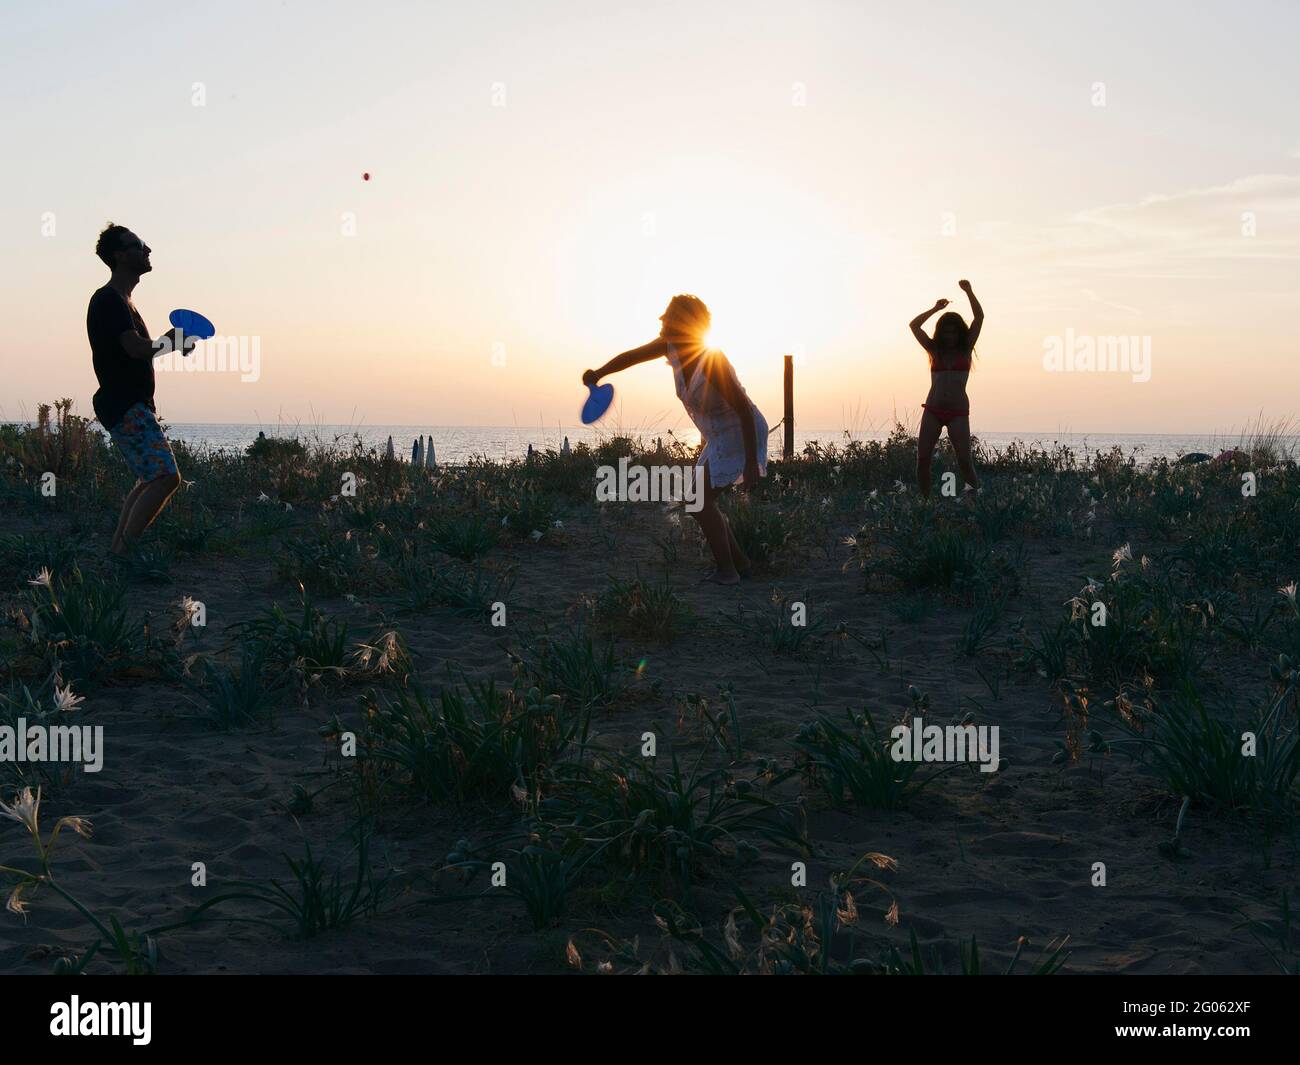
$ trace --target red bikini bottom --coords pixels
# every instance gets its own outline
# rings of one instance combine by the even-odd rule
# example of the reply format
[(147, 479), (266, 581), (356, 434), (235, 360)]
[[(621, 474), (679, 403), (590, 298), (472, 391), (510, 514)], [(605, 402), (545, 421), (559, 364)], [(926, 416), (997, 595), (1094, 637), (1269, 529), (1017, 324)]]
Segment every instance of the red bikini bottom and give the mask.
[(937, 407), (923, 402), (922, 407), (930, 412), (938, 421), (941, 427), (947, 427), (950, 422), (956, 418), (969, 416), (969, 408), (959, 410)]

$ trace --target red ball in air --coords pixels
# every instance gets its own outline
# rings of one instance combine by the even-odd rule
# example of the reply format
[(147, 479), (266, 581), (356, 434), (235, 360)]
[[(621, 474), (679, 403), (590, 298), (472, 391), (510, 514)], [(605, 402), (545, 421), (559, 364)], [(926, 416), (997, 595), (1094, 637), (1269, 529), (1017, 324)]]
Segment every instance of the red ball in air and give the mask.
[(363, 173), (363, 180), (368, 181), (370, 180), (370, 175), (368, 172), (364, 172), (366, 173)]

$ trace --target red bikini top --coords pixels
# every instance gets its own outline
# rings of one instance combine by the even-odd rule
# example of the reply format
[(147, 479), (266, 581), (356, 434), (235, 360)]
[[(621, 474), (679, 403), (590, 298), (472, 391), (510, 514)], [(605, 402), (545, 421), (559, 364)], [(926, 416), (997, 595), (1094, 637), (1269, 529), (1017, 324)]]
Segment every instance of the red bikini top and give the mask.
[(930, 373), (949, 372), (966, 372), (971, 370), (972, 364), (970, 357), (968, 355), (964, 361), (949, 367), (937, 367), (933, 365), (933, 356), (931, 359), (932, 364), (930, 368)]

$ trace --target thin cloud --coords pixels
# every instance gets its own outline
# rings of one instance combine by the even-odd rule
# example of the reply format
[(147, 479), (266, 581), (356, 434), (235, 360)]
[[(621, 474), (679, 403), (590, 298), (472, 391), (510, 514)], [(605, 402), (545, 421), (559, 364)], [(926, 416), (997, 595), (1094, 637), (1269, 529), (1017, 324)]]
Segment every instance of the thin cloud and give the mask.
[(1300, 175), (1262, 174), (1243, 177), (1223, 185), (1148, 196), (1135, 202), (1110, 204), (1079, 210), (1056, 224), (1033, 226), (1002, 222), (989, 227), (983, 243), (992, 247), (1009, 268), (1025, 277), (1028, 287), (1046, 289), (1066, 283), (1091, 290), (1088, 298), (1128, 314), (1133, 308), (1104, 295), (1107, 281), (1125, 279), (1224, 280), (1253, 268), (1300, 262)]
[(1206, 259), (1300, 260), (1300, 175), (1264, 174), (1244, 177), (1224, 185), (1146, 197), (1137, 203), (1108, 205), (1079, 212), (1058, 233), (1083, 248), (1131, 265), (1144, 258), (1155, 273), (1179, 273), (1179, 263), (1195, 264), (1193, 270), (1200, 273)]

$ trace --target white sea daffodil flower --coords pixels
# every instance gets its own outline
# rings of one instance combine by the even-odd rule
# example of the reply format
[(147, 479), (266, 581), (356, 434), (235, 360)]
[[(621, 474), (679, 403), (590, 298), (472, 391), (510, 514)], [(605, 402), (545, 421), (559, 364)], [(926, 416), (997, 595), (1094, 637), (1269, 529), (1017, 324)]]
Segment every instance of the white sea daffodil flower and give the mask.
[(54, 706), (57, 711), (66, 712), (74, 710), (84, 701), (84, 697), (75, 695), (70, 685), (66, 687), (56, 686), (54, 698)]
[(11, 893), (6, 902), (6, 910), (20, 916), (25, 916), (28, 908), (22, 897), (23, 893), (32, 885), (26, 881), (19, 884)]
[(25, 826), (31, 834), (36, 835), (41, 797), (39, 786), (34, 797), (30, 787), (26, 787), (16, 794), (14, 802), (9, 805), (0, 800), (0, 816), (7, 818)]
[(1293, 612), (1300, 613), (1300, 607), (1297, 606), (1297, 583), (1293, 581), (1288, 584), (1279, 588), (1278, 592), (1288, 603)]
[(59, 826), (65, 825), (84, 838), (90, 838), (92, 834), (92, 824), (89, 819), (79, 816), (68, 816), (61, 819), (58, 823)]
[(52, 577), (50, 570), (46, 567), (42, 567), (35, 578), (29, 579), (28, 585), (48, 587), (51, 585)]

